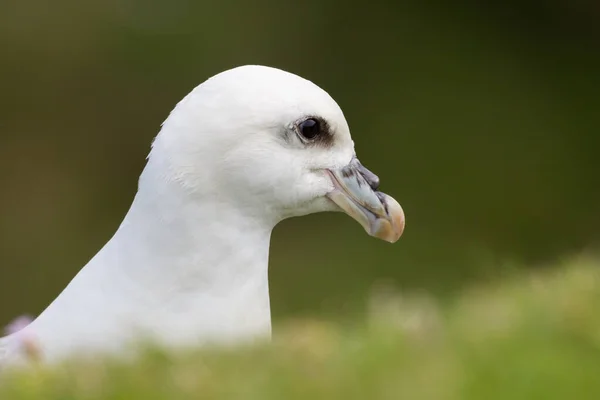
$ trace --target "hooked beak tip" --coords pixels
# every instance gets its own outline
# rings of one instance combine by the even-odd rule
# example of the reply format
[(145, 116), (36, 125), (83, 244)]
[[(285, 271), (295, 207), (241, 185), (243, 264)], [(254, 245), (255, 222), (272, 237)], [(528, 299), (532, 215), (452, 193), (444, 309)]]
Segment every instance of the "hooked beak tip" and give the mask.
[(377, 218), (372, 225), (373, 231), (369, 233), (373, 236), (386, 241), (390, 243), (394, 243), (399, 240), (403, 233), (405, 225), (405, 217), (404, 212), (400, 204), (392, 197), (384, 194), (387, 214), (387, 218)]

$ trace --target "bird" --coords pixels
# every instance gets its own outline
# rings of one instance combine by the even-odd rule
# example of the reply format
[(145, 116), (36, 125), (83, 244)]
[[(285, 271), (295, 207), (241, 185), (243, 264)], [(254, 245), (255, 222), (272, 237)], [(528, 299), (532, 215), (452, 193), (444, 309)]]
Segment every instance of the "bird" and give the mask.
[(268, 274), (269, 247), (272, 230), (281, 220), (321, 212), (344, 212), (357, 221), (371, 236), (393, 243), (403, 234), (405, 223), (404, 211), (396, 199), (379, 191), (380, 179), (359, 161), (345, 116), (336, 101), (323, 89), (311, 81), (281, 69), (258, 65), (243, 65), (226, 70), (208, 78), (177, 103), (161, 126), (153, 141), (130, 208), (114, 234), (37, 318), (0, 340), (0, 360), (22, 360), (33, 354), (42, 362), (52, 363), (83, 355), (124, 354), (142, 340), (170, 349), (209, 344), (229, 345), (272, 339)]

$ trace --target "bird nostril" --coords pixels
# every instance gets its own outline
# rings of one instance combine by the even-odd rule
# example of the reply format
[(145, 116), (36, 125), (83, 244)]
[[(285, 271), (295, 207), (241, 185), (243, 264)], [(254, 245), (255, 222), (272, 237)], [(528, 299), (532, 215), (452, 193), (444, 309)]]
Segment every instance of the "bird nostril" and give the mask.
[(375, 175), (371, 173), (371, 177), (365, 177), (365, 178), (369, 183), (369, 184), (373, 190), (377, 191), (380, 185), (380, 181), (379, 178)]
[(369, 170), (363, 166), (361, 164), (361, 168), (359, 170), (360, 173), (365, 179), (373, 190), (377, 190), (378, 189), (380, 184), (380, 180), (379, 177)]
[(377, 191), (380, 185), (380, 181), (379, 177), (362, 165), (359, 160), (355, 157), (350, 164), (365, 180), (368, 183), (372, 190)]

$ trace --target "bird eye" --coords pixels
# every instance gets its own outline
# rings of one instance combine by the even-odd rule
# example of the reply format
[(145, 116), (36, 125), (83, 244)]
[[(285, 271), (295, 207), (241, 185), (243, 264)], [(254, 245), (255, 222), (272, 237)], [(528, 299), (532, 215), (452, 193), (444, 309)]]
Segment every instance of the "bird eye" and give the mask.
[(315, 139), (317, 136), (321, 134), (321, 127), (319, 121), (313, 118), (310, 118), (303, 121), (298, 124), (298, 130), (301, 135), (306, 139), (311, 140)]

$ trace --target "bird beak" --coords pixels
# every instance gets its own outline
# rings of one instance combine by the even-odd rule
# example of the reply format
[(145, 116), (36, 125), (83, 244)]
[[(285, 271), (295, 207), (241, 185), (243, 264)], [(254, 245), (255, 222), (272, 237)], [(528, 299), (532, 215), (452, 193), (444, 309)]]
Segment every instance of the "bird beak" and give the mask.
[(379, 178), (361, 164), (355, 156), (348, 165), (340, 169), (333, 170), (327, 169), (335, 189), (326, 195), (345, 212), (360, 223), (369, 235), (393, 243), (399, 239), (403, 232), (405, 224), (405, 216), (402, 208), (396, 200), (390, 196), (377, 190), (379, 186)]

